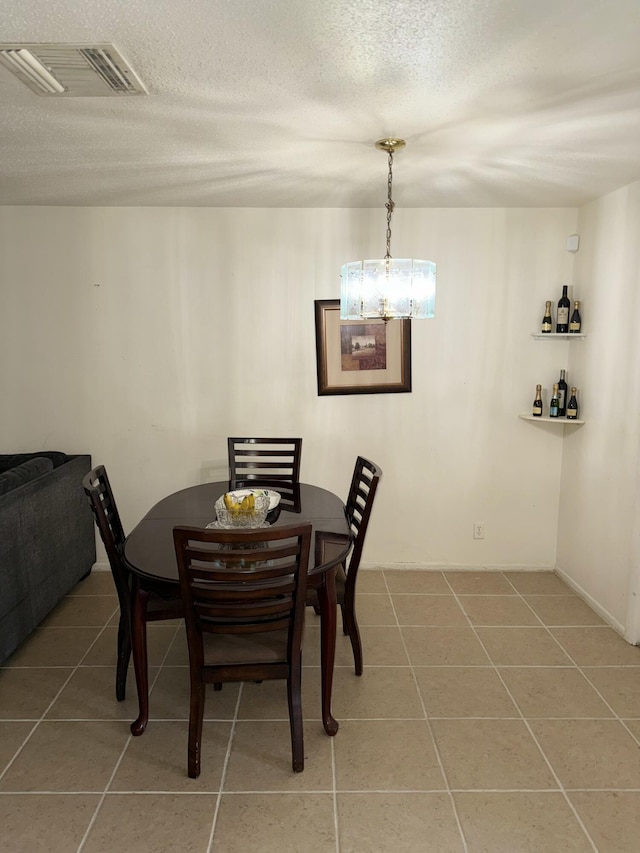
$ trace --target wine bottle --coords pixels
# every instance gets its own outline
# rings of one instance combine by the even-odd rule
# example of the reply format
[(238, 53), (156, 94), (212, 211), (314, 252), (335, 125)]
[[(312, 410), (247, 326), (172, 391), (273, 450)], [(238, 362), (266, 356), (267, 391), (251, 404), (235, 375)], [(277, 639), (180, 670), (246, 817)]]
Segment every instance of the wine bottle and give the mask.
[(567, 391), (566, 375), (565, 370), (560, 370), (560, 378), (557, 384), (558, 394), (558, 416), (563, 417), (566, 415)]
[(569, 316), (570, 302), (568, 296), (567, 297), (568, 286), (564, 285), (562, 289), (562, 295), (558, 302), (556, 320), (556, 333), (563, 334), (568, 333), (569, 327)]
[(568, 403), (566, 416), (568, 420), (570, 419), (572, 420), (577, 419), (578, 415), (577, 391), (576, 387), (571, 387), (571, 395)]
[(546, 303), (545, 310), (541, 325), (541, 333), (552, 333), (551, 301), (549, 299)]
[(558, 417), (559, 404), (558, 393), (558, 385), (556, 382), (553, 386), (553, 392), (551, 400), (550, 399), (549, 417), (556, 418)]
[(581, 332), (581, 317), (579, 309), (580, 301), (574, 301), (574, 309), (570, 319), (569, 328), (569, 333), (573, 333), (576, 334)]
[(532, 405), (532, 415), (536, 417), (542, 416), (543, 410), (543, 406), (541, 394), (541, 386), (539, 383), (536, 387), (536, 393), (535, 398)]

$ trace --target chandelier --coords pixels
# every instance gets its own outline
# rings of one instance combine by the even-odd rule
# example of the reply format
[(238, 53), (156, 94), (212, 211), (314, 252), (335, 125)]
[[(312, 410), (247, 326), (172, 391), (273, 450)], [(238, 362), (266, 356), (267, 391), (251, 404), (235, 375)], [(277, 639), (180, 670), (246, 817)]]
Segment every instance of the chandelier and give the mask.
[(370, 319), (382, 319), (386, 322), (391, 319), (426, 319), (435, 317), (436, 265), (432, 261), (402, 258), (393, 260), (390, 253), (391, 235), (391, 218), (395, 206), (392, 197), (392, 172), (394, 152), (407, 144), (403, 139), (386, 138), (376, 142), (376, 148), (388, 152), (388, 179), (386, 247), (386, 256), (382, 259), (355, 261), (344, 264), (341, 269), (341, 319), (353, 320)]

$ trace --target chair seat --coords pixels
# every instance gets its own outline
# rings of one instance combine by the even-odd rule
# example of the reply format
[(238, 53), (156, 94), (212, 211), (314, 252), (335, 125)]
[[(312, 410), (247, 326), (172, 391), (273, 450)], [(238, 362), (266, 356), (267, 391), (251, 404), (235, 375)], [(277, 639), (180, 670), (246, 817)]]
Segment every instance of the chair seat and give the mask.
[(205, 665), (216, 666), (225, 664), (250, 663), (268, 663), (287, 662), (287, 645), (288, 631), (284, 629), (265, 633), (236, 635), (228, 634), (203, 634), (204, 646), (204, 657)]

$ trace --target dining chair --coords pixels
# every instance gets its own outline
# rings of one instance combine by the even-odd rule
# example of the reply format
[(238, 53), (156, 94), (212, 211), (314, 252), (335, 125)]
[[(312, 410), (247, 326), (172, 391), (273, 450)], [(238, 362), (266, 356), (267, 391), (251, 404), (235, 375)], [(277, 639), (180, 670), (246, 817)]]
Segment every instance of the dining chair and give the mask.
[(184, 609), (189, 656), (190, 700), (188, 747), (188, 776), (195, 779), (200, 773), (202, 732), (206, 684), (212, 683), (217, 690), (226, 682), (257, 681), (286, 678), (289, 711), (293, 771), (303, 771), (304, 761), (301, 693), (301, 658), (306, 596), (308, 564), (312, 525), (307, 523), (266, 529), (225, 530), (180, 526), (174, 527), (174, 541)]
[(230, 488), (257, 487), (272, 488), (278, 490), (286, 484), (299, 484), (302, 443), (302, 438), (248, 438), (228, 437), (228, 455)]
[[(358, 456), (355, 465), (346, 505), (346, 512), (353, 540), (353, 545), (345, 561), (338, 566), (336, 573), (336, 590), (337, 602), (341, 609), (343, 633), (349, 636), (354, 656), (355, 674), (361, 676), (363, 672), (363, 660), (361, 640), (355, 607), (355, 595), (357, 575), (374, 500), (382, 472), (381, 468), (364, 457)], [(344, 544), (344, 537), (338, 537), (334, 534), (316, 533), (316, 549), (321, 549), (322, 553), (316, 556), (316, 561), (325, 562), (329, 555), (328, 551), (332, 548), (342, 548)], [(307, 592), (307, 604), (314, 607), (315, 612), (319, 613), (319, 603), (316, 589), (310, 585)]]
[[(125, 540), (124, 531), (105, 467), (97, 466), (83, 478), (83, 487), (88, 499), (107, 554), (118, 597), (120, 609), (117, 644), (116, 697), (119, 702), (125, 699), (127, 673), (132, 647), (132, 621), (135, 596), (139, 597), (138, 605), (143, 623), (140, 646), (140, 654), (136, 653), (135, 667), (139, 701), (141, 709), (148, 716), (148, 688), (146, 634), (146, 622), (182, 618), (182, 600), (176, 593), (175, 585), (171, 588), (161, 584), (143, 585), (135, 580), (124, 558), (123, 552)], [(142, 734), (143, 729), (133, 734)]]

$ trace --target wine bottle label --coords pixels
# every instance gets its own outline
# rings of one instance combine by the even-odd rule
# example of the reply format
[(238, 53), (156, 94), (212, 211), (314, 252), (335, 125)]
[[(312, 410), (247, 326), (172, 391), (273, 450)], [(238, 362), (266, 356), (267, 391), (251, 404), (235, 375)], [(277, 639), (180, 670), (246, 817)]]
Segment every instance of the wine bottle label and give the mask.
[(576, 419), (577, 417), (577, 409), (573, 408), (568, 408), (567, 411), (567, 418), (572, 419)]
[(570, 332), (580, 332), (581, 324), (578, 322), (571, 322), (569, 328)]
[(542, 324), (541, 328), (542, 332), (551, 332), (552, 326), (551, 320), (546, 321), (546, 319)]
[(560, 389), (558, 391), (558, 406), (559, 410), (563, 410), (565, 407), (566, 392), (564, 390)]
[(551, 407), (550, 405), (549, 416), (552, 417), (558, 417), (558, 407), (554, 405), (552, 405)]
[(534, 406), (532, 409), (532, 415), (535, 416), (541, 416), (542, 414), (542, 409), (543, 408)]
[(561, 307), (559, 306), (557, 310), (557, 325), (564, 325), (568, 324), (569, 318), (569, 307)]

